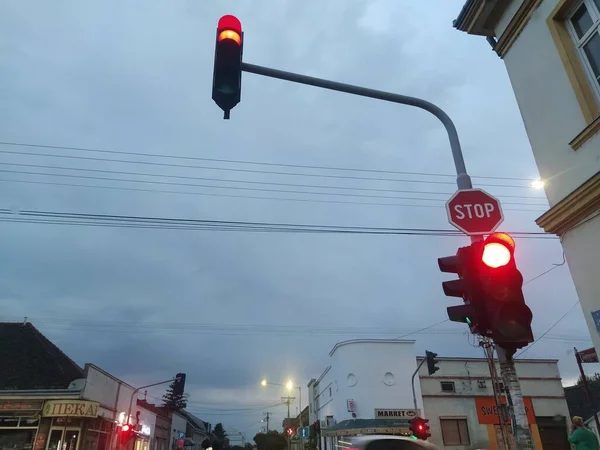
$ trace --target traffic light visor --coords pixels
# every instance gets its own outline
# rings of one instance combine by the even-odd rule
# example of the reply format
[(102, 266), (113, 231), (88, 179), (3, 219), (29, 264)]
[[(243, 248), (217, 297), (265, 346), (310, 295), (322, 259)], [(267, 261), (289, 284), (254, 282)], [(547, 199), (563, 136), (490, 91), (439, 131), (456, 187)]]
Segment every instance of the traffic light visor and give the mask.
[(513, 238), (504, 233), (494, 233), (486, 239), (482, 255), (482, 262), (487, 266), (491, 268), (498, 268), (507, 265), (512, 259), (515, 246)]
[(239, 35), (242, 31), (241, 23), (238, 18), (232, 15), (225, 15), (220, 18), (218, 22), (218, 27), (217, 25), (218, 30), (230, 30), (235, 32)]

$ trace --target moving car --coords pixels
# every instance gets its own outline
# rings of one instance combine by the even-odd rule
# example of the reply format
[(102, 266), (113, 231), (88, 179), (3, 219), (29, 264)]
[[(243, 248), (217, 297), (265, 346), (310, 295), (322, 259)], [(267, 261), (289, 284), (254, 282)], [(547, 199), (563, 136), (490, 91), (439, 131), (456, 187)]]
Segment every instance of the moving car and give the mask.
[(404, 436), (382, 435), (367, 435), (363, 436), (358, 436), (350, 438), (344, 438), (344, 440), (339, 442), (338, 446), (343, 450), (442, 450), (437, 446), (427, 441), (417, 440)]

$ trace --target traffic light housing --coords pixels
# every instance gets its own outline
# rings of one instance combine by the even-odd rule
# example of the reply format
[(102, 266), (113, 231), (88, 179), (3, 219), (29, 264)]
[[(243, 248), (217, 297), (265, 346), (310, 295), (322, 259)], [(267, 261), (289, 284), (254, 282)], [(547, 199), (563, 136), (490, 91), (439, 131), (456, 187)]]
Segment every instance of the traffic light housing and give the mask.
[(235, 16), (230, 15), (226, 15), (221, 17), (218, 23), (216, 37), (214, 66), (213, 77), (212, 98), (215, 102), (224, 112), (224, 119), (230, 119), (230, 110), (234, 108), (241, 100), (241, 87), (242, 65), (243, 43), (243, 35), (241, 23)]
[(458, 279), (441, 282), (445, 296), (462, 298), (465, 304), (447, 307), (447, 313), (450, 321), (468, 324), (472, 333), (487, 335), (489, 326), (482, 302), (480, 282), (478, 275), (479, 254), (482, 250), (482, 242), (476, 242), (469, 246), (458, 248), (456, 255), (438, 258), (438, 265), (440, 270), (445, 273), (453, 273), (458, 275)]
[(178, 397), (182, 397), (184, 394), (186, 375), (185, 373), (178, 373), (175, 378), (173, 386), (173, 394), (176, 398)]
[(417, 416), (409, 421), (409, 428), (411, 435), (419, 439), (423, 440), (427, 440), (427, 438), (431, 436), (429, 423), (428, 425), (429, 420)]
[(532, 312), (526, 304), (522, 290), (523, 284), (523, 277), (516, 265), (514, 254), (515, 248), (515, 243), (512, 237), (505, 233), (493, 233), (484, 240), (482, 249), (480, 274), (482, 293), (485, 299), (487, 312), (491, 326), (491, 337), (497, 345), (512, 353), (534, 341), (531, 327), (532, 317)]
[(119, 432), (119, 441), (121, 445), (123, 445), (127, 443), (133, 438), (135, 434), (133, 425), (126, 423), (127, 424), (122, 424), (121, 428)]
[(440, 362), (435, 358), (439, 355), (437, 353), (426, 351), (426, 361), (429, 375), (432, 375), (439, 370), (439, 367), (435, 366)]

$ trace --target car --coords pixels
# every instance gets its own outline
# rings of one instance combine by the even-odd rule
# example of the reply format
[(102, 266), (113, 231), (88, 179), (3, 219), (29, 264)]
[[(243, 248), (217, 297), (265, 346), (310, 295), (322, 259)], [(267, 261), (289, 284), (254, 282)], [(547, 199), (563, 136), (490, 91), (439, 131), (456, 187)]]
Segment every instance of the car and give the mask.
[(344, 438), (338, 442), (338, 447), (344, 450), (441, 450), (441, 448), (430, 442), (415, 439), (410, 437), (389, 435), (365, 435), (348, 438)]

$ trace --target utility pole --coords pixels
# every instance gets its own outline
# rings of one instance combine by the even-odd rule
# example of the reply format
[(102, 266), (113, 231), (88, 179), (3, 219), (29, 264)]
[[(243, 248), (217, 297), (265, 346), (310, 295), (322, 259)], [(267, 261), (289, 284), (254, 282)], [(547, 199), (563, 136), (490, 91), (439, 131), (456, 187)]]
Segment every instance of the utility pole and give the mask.
[(514, 416), (515, 426), (513, 431), (515, 435), (518, 450), (533, 450), (533, 443), (530, 429), (528, 423), (523, 397), (518, 377), (516, 371), (513, 356), (516, 350), (507, 350), (499, 346), (496, 347), (500, 366), (501, 375), (504, 381), (505, 387), (512, 403), (512, 413)]
[(266, 422), (266, 433), (270, 432), (269, 431), (269, 422), (271, 413), (269, 412), (265, 412), (265, 417), (264, 421)]
[(510, 434), (507, 429), (506, 425), (507, 419), (507, 405), (502, 404), (502, 393), (499, 389), (499, 383), (501, 380), (497, 373), (494, 355), (493, 343), (487, 338), (481, 338), (479, 344), (484, 350), (489, 367), (494, 397), (499, 419), (499, 425), (503, 440), (503, 444), (504, 450), (510, 450), (509, 439)]
[[(282, 401), (286, 404), (287, 404), (287, 427), (291, 427), (290, 407), (291, 401), (295, 399), (294, 397), (288, 396), (286, 397), (282, 397)], [(292, 436), (289, 435), (286, 429), (286, 432), (288, 440), (288, 450), (291, 450), (291, 446)]]

